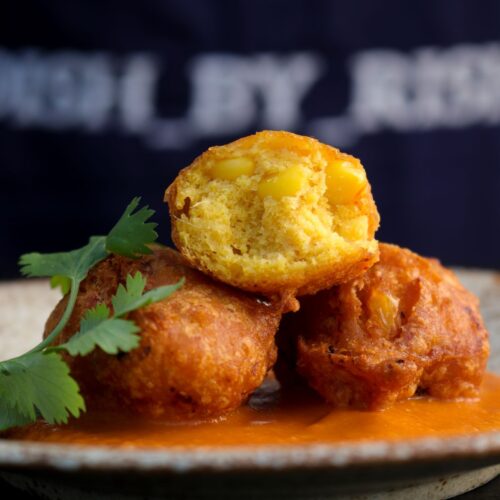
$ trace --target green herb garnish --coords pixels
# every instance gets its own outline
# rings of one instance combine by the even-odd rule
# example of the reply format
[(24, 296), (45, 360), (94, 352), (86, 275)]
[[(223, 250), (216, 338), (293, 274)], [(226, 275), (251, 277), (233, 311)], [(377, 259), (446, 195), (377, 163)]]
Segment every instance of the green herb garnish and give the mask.
[(130, 351), (139, 345), (138, 326), (125, 316), (132, 311), (166, 298), (184, 284), (182, 279), (176, 285), (163, 286), (144, 293), (146, 280), (138, 271), (135, 276), (127, 276), (126, 286), (120, 285), (112, 299), (113, 312), (103, 303), (85, 312), (80, 324), (80, 329), (66, 343), (56, 346), (52, 345), (66, 325), (73, 311), (80, 285), (92, 267), (112, 253), (132, 258), (152, 252), (147, 246), (157, 239), (156, 224), (148, 221), (155, 212), (146, 207), (136, 211), (141, 198), (134, 198), (108, 235), (91, 237), (88, 244), (79, 249), (68, 252), (47, 254), (33, 253), (23, 255), (20, 260), (21, 274), (31, 277), (51, 277), (51, 286), (60, 286), (64, 294), (68, 294), (67, 305), (59, 322), (42, 342), (25, 354), (0, 363), (0, 430), (33, 422), (40, 416), (49, 423), (66, 423), (70, 415), (77, 417), (86, 409), (76, 381), (71, 377), (69, 368), (58, 352), (65, 351), (72, 356), (85, 356), (98, 347), (108, 354)]

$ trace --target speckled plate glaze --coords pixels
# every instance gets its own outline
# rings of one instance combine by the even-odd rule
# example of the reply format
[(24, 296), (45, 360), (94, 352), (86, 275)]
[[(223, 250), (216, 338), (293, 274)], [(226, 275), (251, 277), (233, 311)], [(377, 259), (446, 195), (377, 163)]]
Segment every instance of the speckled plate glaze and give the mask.
[[(11, 441), (0, 441), (0, 477), (22, 489), (35, 492), (45, 498), (84, 499), (155, 498), (244, 499), (263, 498), (312, 499), (341, 498), (354, 500), (371, 499), (449, 498), (474, 488), (492, 479), (500, 472), (500, 428), (498, 432), (450, 438), (419, 439), (410, 441), (357, 443), (341, 446), (326, 445), (251, 447), (236, 447), (228, 449), (204, 449), (187, 451), (114, 449), (101, 447), (87, 447)], [(6, 358), (23, 351), (37, 342), (45, 319), (58, 298), (57, 292), (50, 291), (46, 281), (28, 281), (0, 284), (0, 358)], [(482, 309), (491, 336), (492, 352), (489, 369), (500, 374), (500, 274), (488, 271), (459, 270), (458, 274), (463, 283), (480, 297)]]

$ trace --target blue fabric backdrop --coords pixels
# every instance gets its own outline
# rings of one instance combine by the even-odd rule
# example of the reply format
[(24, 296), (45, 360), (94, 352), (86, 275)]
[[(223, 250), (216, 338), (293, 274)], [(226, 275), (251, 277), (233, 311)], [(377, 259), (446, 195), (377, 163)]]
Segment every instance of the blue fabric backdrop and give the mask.
[(248, 1), (185, 0), (171, 1), (9, 0), (0, 5), (0, 279), (17, 276), (16, 259), (21, 252), (67, 250), (83, 244), (89, 235), (106, 232), (132, 197), (138, 194), (156, 210), (162, 242), (169, 243), (169, 224), (162, 192), (179, 170), (211, 144), (220, 144), (263, 128), (286, 129), (312, 135), (361, 158), (371, 180), (383, 221), (378, 238), (404, 245), (453, 265), (500, 267), (500, 2), (459, 0), (410, 2), (357, 0), (341, 1), (258, 0)]

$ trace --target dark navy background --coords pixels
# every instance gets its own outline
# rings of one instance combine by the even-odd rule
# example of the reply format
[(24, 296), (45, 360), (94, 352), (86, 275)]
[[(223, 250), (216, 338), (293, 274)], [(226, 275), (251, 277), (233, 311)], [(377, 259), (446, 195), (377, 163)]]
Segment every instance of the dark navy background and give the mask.
[[(192, 97), (188, 75), (189, 62), (198, 55), (220, 52), (246, 56), (261, 53), (287, 54), (305, 50), (321, 55), (330, 65), (301, 101), (302, 121), (292, 128), (301, 133), (307, 132), (306, 121), (324, 115), (344, 113), (353, 89), (348, 70), (351, 55), (373, 48), (394, 49), (404, 54), (426, 46), (447, 48), (460, 43), (480, 44), (500, 41), (500, 2), (459, 0), (407, 2), (395, 1), (304, 1), (282, 0), (224, 1), (193, 0), (163, 1), (5, 0), (0, 7), (0, 49), (17, 55), (29, 48), (46, 55), (69, 50), (84, 54), (104, 52), (118, 58), (133, 53), (152, 53), (162, 64), (155, 94), (155, 114), (167, 117), (184, 116)], [(221, 144), (259, 129), (266, 125), (258, 118), (246, 128), (233, 133), (198, 136), (179, 147), (153, 146), (140, 134), (126, 133), (112, 123), (93, 133), (73, 127), (22, 126), (0, 114), (0, 279), (17, 277), (17, 257), (25, 251), (65, 251), (84, 244), (90, 235), (106, 233), (133, 196), (139, 195), (157, 211), (161, 241), (169, 242), (168, 214), (162, 199), (164, 190), (177, 172), (211, 144)], [(422, 253), (439, 257), (445, 264), (500, 268), (500, 127), (496, 124), (475, 123), (462, 127), (435, 127), (428, 130), (381, 130), (363, 135), (343, 149), (361, 159), (367, 170), (383, 221), (378, 238), (404, 245)]]

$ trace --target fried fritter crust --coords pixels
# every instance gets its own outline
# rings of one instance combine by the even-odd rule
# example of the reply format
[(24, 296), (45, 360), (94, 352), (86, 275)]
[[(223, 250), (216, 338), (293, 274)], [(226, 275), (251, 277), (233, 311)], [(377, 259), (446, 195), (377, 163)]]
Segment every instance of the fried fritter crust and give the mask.
[[(254, 389), (260, 385), (276, 357), (274, 338), (281, 315), (281, 304), (272, 304), (213, 280), (190, 268), (175, 250), (155, 247), (153, 255), (143, 256), (135, 260), (116, 256), (111, 256), (93, 268), (81, 286), (74, 313), (58, 341), (62, 343), (78, 330), (81, 317), (85, 311), (99, 303), (105, 303), (111, 307), (111, 298), (120, 283), (124, 283), (127, 274), (142, 273), (147, 280), (146, 289), (177, 282), (183, 275), (186, 279), (185, 286), (166, 299), (133, 312), (129, 316), (141, 329), (140, 346), (128, 354), (108, 355), (99, 349), (85, 357), (67, 358), (72, 373), (80, 384), (84, 395), (91, 408), (106, 406), (112, 400), (121, 407), (146, 416), (189, 419), (216, 417), (238, 407)], [(46, 332), (51, 330), (60, 318), (66, 304), (66, 297), (56, 307), (47, 322)]]
[(380, 261), (360, 278), (301, 300), (301, 312), (288, 316), (281, 329), (280, 336), (297, 335), (297, 369), (328, 402), (337, 406), (376, 409), (387, 406), (398, 400), (422, 393), (441, 399), (470, 398), (476, 397), (484, 373), (489, 352), (488, 335), (480, 315), (478, 300), (462, 286), (452, 272), (442, 267), (437, 260), (423, 258), (408, 250), (386, 244), (380, 244)]
[[(210, 148), (180, 173), (164, 194), (169, 206), (172, 225), (172, 237), (176, 246), (193, 266), (220, 280), (242, 289), (271, 296), (292, 290), (292, 295), (312, 294), (321, 289), (349, 280), (362, 273), (378, 260), (378, 247), (374, 234), (379, 224), (379, 217), (365, 172), (359, 160), (312, 138), (281, 131), (263, 131), (226, 145)], [(227, 162), (238, 162), (239, 171), (230, 170)], [(347, 164), (347, 171), (334, 169)]]

